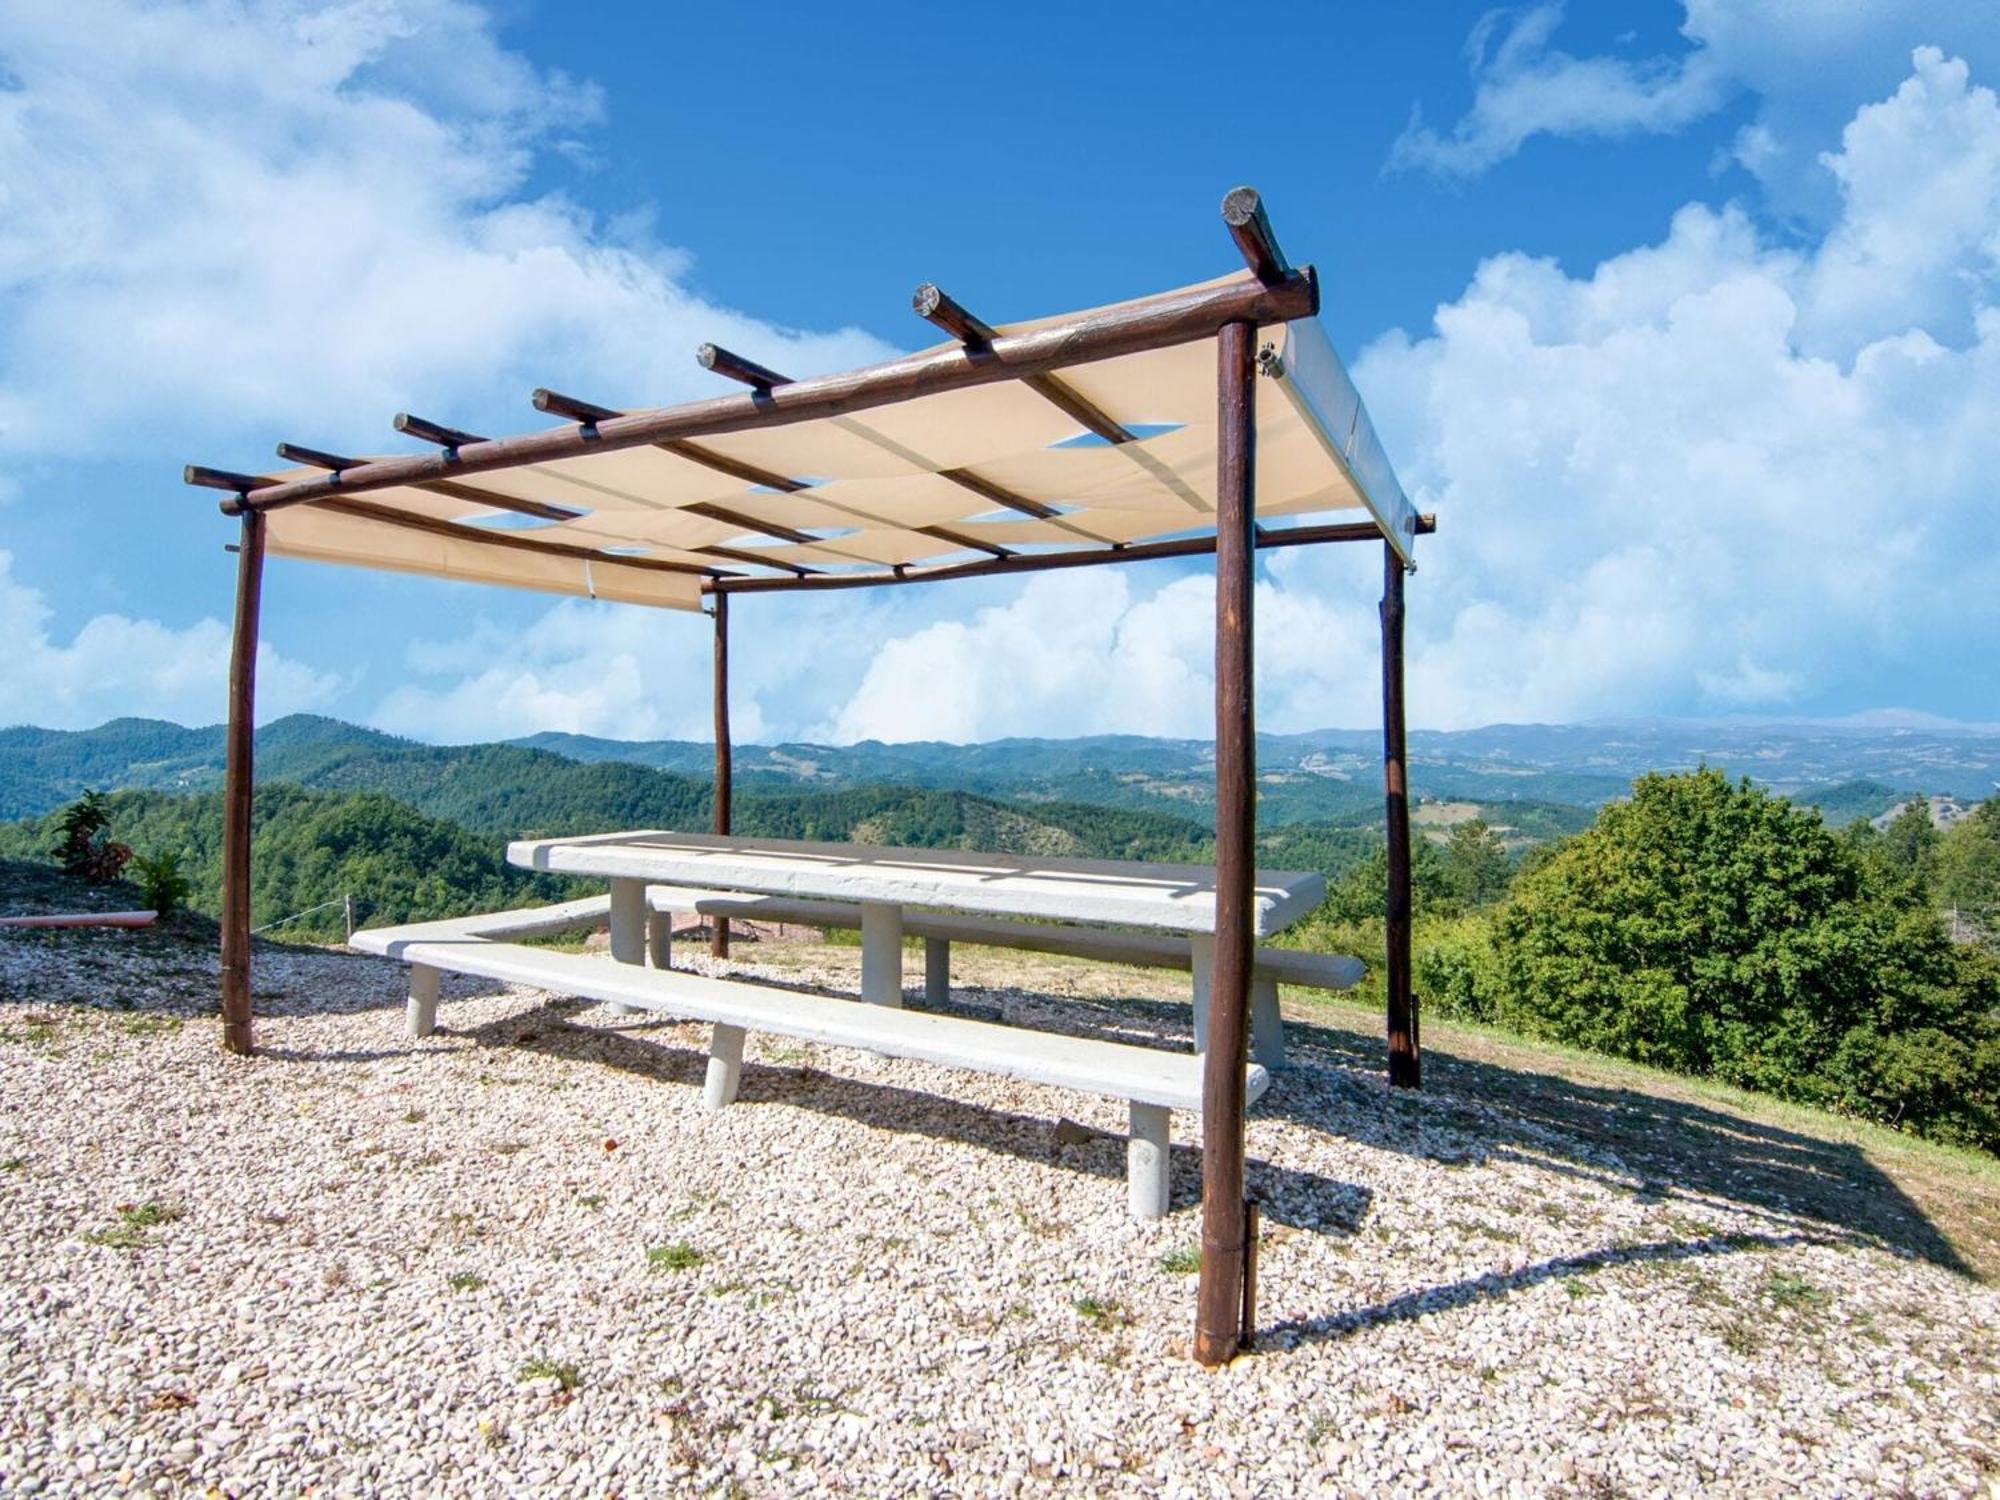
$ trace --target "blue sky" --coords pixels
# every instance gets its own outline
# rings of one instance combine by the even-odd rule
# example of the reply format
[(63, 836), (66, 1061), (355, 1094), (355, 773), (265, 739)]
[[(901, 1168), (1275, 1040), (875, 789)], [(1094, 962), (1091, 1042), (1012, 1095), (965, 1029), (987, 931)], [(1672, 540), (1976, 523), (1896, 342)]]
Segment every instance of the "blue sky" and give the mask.
[[(1240, 10), (1219, 6), (592, 7), (381, 0), (329, 5), (27, 0), (0, 15), (0, 717), (76, 727), (129, 711), (203, 723), (220, 717), (231, 567), (212, 497), (177, 483), (184, 460), (254, 468), (279, 436), (335, 449), (393, 451), (398, 408), (490, 433), (533, 425), (525, 393), (540, 383), (628, 406), (711, 392), (690, 351), (709, 337), (803, 375), (925, 343), (908, 293), (933, 278), (995, 320), (1038, 315), (1188, 282), (1233, 268), (1215, 204), (1238, 181), (1263, 189), (1289, 252), (1320, 267), (1325, 311), (1410, 490), (1443, 524), (1411, 589), (1412, 720), (1427, 726), (1636, 714), (1840, 715), (1890, 706), (1992, 722), (2000, 679), (2000, 305), (2000, 8), (1822, 1), (1304, 7), (1259, 29), (1248, 65)], [(964, 739), (1103, 731), (1201, 733), (1208, 713), (1208, 577), (1199, 565), (1165, 565), (746, 605), (737, 615), (739, 736)], [(277, 561), (268, 576), (262, 716), (310, 708), (436, 740), (557, 728), (630, 736), (704, 734), (706, 626), (692, 618)], [(1375, 559), (1326, 548), (1271, 560), (1260, 582), (1260, 715), (1274, 730), (1373, 722)]]

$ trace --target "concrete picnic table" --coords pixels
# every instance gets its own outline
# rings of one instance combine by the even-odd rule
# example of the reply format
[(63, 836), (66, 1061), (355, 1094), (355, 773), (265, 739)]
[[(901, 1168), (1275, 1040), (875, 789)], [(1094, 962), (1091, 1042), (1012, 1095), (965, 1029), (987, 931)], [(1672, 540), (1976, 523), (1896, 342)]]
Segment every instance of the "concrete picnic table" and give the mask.
[[(627, 963), (644, 963), (647, 886), (658, 885), (859, 903), (862, 916), (862, 999), (896, 1007), (902, 1003), (904, 909), (908, 907), (1180, 934), (1190, 939), (1199, 995), (1205, 993), (1215, 926), (1215, 874), (1212, 866), (996, 854), (643, 830), (582, 837), (513, 841), (506, 858), (521, 868), (609, 880), (612, 957)], [(1324, 878), (1316, 872), (1255, 872), (1251, 919), (1253, 940), (1271, 937), (1312, 910), (1325, 898)]]

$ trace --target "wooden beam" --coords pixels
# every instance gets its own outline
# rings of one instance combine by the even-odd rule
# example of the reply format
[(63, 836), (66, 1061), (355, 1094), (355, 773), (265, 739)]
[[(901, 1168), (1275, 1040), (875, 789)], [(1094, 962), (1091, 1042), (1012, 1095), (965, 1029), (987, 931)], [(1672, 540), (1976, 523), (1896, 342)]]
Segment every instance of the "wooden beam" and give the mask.
[[(752, 484), (792, 492), (809, 487), (805, 484), (732, 460), (691, 443), (665, 442), (653, 446), (688, 460)], [(742, 513), (711, 502), (700, 502), (678, 508), (741, 528), (746, 531), (797, 544), (816, 544), (820, 540), (808, 533), (754, 519)], [(588, 426), (623, 415), (621, 411), (558, 393), (546, 388), (536, 388), (530, 399), (536, 409), (565, 417)], [(795, 563), (779, 561), (721, 547), (700, 549), (724, 557), (785, 569), (800, 577), (812, 576), (818, 571)]]
[(1023, 378), (1023, 385), (1063, 411), (1087, 430), (1110, 444), (1121, 445), (1135, 441), (1135, 435), (1056, 375), (1031, 375)]
[(266, 518), (254, 512), (243, 515), (237, 561), (236, 602), (228, 682), (229, 708), (225, 754), (222, 902), (220, 938), (222, 1045), (230, 1052), (248, 1056), (253, 1050), (251, 907), (254, 756), (254, 703)]
[(793, 383), (790, 378), (713, 343), (704, 343), (697, 348), (697, 361), (704, 369), (751, 386), (758, 391), (767, 391), (773, 388)]
[(1384, 714), (1384, 768), (1386, 857), (1385, 978), (1389, 1083), (1396, 1087), (1421, 1087), (1421, 1066), (1418, 1023), (1411, 973), (1412, 900), (1411, 845), (1407, 783), (1404, 677), (1404, 564), (1393, 547), (1384, 541), (1384, 591), (1380, 609)]
[[(907, 566), (863, 574), (826, 573), (807, 581), (771, 578), (727, 579), (703, 587), (714, 593), (782, 592), (796, 589), (833, 590), (939, 581), (1163, 559), (1205, 556), (1217, 550), (1214, 535), (1056, 553), (1018, 553), (1006, 559), (911, 568)], [(1260, 530), (1254, 543), (1260, 548), (1278, 548), (1325, 543), (1381, 541), (1382, 532), (1372, 521)], [(1435, 518), (1427, 514), (1419, 518), (1418, 535), (1435, 531)]]
[[(923, 283), (913, 296), (913, 308), (919, 315), (959, 340), (970, 355), (986, 352), (998, 336), (996, 331), (933, 283)], [(1132, 441), (1134, 435), (1054, 375), (1025, 376), (1022, 383), (1103, 440), (1117, 445)]]
[(332, 475), (261, 486), (250, 495), (253, 507), (268, 509), (429, 480), (454, 478), (581, 455), (847, 415), (927, 394), (1052, 373), (1075, 365), (1212, 338), (1225, 322), (1245, 321), (1262, 326), (1310, 316), (1318, 310), (1318, 282), (1308, 267), (1274, 288), (1250, 278), (1168, 293), (999, 338), (977, 358), (961, 347), (933, 350), (864, 369), (805, 379), (767, 391), (723, 396), (666, 409), (636, 412), (597, 424), (591, 435), (573, 424), (460, 447), (454, 457), (425, 453), (378, 460)]
[(1261, 198), (1254, 187), (1242, 186), (1230, 191), (1222, 201), (1222, 218), (1251, 271), (1266, 285), (1278, 285), (1292, 272), (1278, 245)]
[[(729, 606), (727, 597), (719, 595), (713, 599), (714, 647), (712, 676), (714, 740), (714, 781), (712, 796), (714, 834), (727, 837), (732, 831), (733, 792), (732, 787), (733, 753), (729, 716), (728, 671), (728, 632)], [(715, 916), (711, 936), (711, 955), (725, 960), (729, 955), (730, 937), (727, 916)]]
[(484, 442), (488, 440), (460, 429), (452, 428), (406, 412), (395, 414), (392, 425), (396, 431), (445, 448), (448, 454), (461, 447)]
[(725, 577), (720, 570), (675, 560), (620, 556), (595, 548), (557, 541), (539, 541), (514, 533), (466, 526), (461, 523), (418, 515), (357, 497), (320, 501), (321, 508), (394, 527), (465, 541), (552, 556), (653, 571)]
[(1243, 1342), (1248, 1250), (1244, 1153), (1249, 997), (1254, 936), (1255, 762), (1253, 669), (1255, 384), (1257, 328), (1251, 323), (1226, 324), (1218, 334), (1218, 458), (1215, 623), (1215, 922), (1202, 1093), (1202, 1229), (1194, 1355), (1202, 1365), (1218, 1366), (1234, 1356)]
[[(584, 511), (511, 496), (451, 480), (433, 480), (410, 486), (424, 491), (503, 511), (556, 522), (571, 520), (584, 515)], [(337, 475), (365, 461), (286, 442), (277, 444), (277, 456), (288, 461), (330, 470)], [(225, 506), (231, 513), (240, 508)], [(272, 482), (267, 479), (258, 481), (264, 485)]]
[(912, 306), (917, 314), (957, 339), (969, 349), (982, 350), (990, 346), (996, 335), (994, 329), (969, 311), (935, 284), (927, 282), (919, 286), (913, 295)]
[(185, 484), (220, 490), (240, 495), (276, 482), (268, 478), (198, 465), (184, 465), (183, 478)]

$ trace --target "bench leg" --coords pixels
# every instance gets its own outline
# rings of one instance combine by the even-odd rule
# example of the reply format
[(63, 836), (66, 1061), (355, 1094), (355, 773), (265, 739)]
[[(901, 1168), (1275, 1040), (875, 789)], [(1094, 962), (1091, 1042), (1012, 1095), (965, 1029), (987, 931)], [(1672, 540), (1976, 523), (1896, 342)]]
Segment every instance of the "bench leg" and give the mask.
[(647, 937), (648, 955), (651, 966), (658, 970), (672, 969), (672, 912), (649, 912), (647, 916)]
[(950, 940), (945, 938), (929, 937), (925, 939), (925, 998), (927, 1005), (939, 1005), (949, 1000), (950, 990)]
[[(643, 966), (645, 959), (647, 915), (645, 882), (638, 879), (612, 879), (609, 918), (611, 956), (616, 962)], [(613, 1003), (606, 1006), (608, 1014), (615, 1017), (634, 1014), (634, 1007)]]
[(1253, 975), (1251, 990), (1251, 1048), (1253, 1060), (1271, 1070), (1283, 1067), (1285, 1062), (1285, 1040), (1276, 979)]
[(1192, 983), (1191, 994), (1195, 1053), (1205, 1053), (1207, 1046), (1208, 1017), (1212, 979), (1214, 940), (1209, 934), (1193, 934), (1190, 938), (1192, 969)]
[(740, 1027), (718, 1023), (713, 1026), (707, 1066), (704, 1099), (705, 1108), (719, 1111), (735, 1100), (740, 1082), (743, 1052), (746, 1032)]
[(1169, 1201), (1170, 1113), (1166, 1107), (1133, 1102), (1130, 1106), (1130, 1132), (1128, 1142), (1128, 1202), (1132, 1216), (1142, 1219), (1161, 1218), (1167, 1213)]
[(862, 998), (868, 1002), (900, 1008), (903, 1002), (902, 906), (893, 903), (863, 902), (862, 907)]
[(440, 990), (441, 973), (438, 969), (424, 965), (411, 965), (409, 972), (409, 988), (406, 1016), (408, 1036), (421, 1039), (434, 1033)]

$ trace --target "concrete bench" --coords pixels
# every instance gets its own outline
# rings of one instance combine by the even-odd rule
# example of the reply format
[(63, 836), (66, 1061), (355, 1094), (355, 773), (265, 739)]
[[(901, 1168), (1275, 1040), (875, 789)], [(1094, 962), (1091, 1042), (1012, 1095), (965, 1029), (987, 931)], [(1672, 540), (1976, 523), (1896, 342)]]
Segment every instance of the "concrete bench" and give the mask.
[[(1134, 1216), (1155, 1219), (1168, 1211), (1170, 1119), (1172, 1110), (1201, 1111), (1202, 1063), (1198, 1056), (815, 995), (495, 941), (490, 934), (557, 931), (591, 917), (578, 909), (590, 903), (566, 903), (562, 907), (356, 932), (350, 945), (411, 965), (408, 1031), (419, 1038), (434, 1030), (441, 972), (468, 974), (712, 1024), (704, 1102), (710, 1109), (722, 1109), (737, 1097), (746, 1032), (754, 1031), (1046, 1084), (1129, 1103), (1128, 1202)], [(1246, 1070), (1247, 1101), (1256, 1101), (1269, 1086), (1268, 1071), (1253, 1062)]]
[[(1186, 969), (1193, 973), (1192, 1002), (1196, 1052), (1205, 1051), (1208, 989), (1213, 944), (1209, 937), (1048, 924), (915, 909), (904, 912), (903, 932), (925, 941), (925, 1000), (936, 1005), (948, 998), (952, 942), (1049, 953), (1129, 966)], [(844, 929), (860, 928), (863, 908), (855, 903), (650, 886), (647, 890), (649, 951), (655, 968), (671, 968), (671, 913), (685, 911), (716, 920), (739, 919)], [(1277, 989), (1279, 982), (1334, 991), (1352, 988), (1366, 973), (1362, 961), (1348, 956), (1266, 947), (1254, 950), (1251, 999), (1252, 1057), (1267, 1067), (1283, 1066), (1284, 1044)]]

